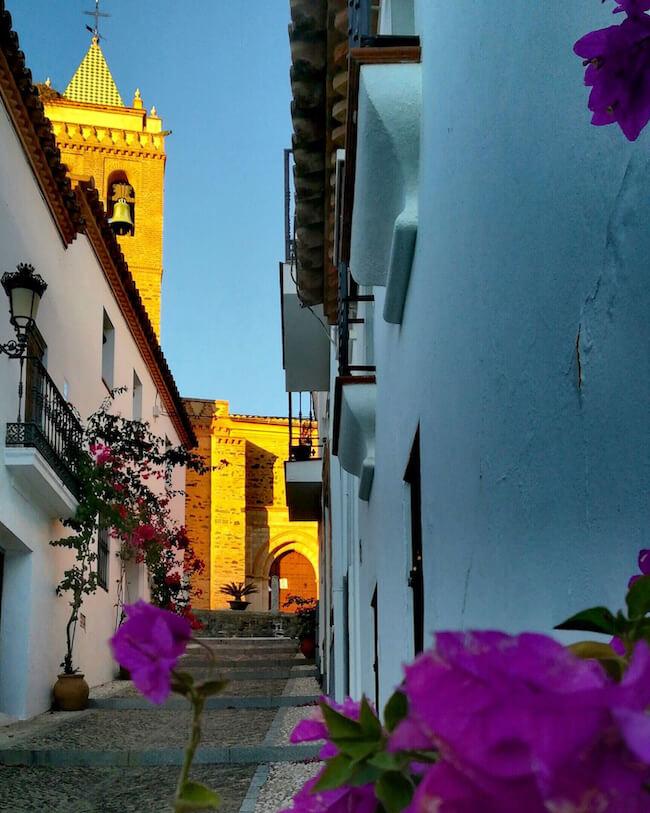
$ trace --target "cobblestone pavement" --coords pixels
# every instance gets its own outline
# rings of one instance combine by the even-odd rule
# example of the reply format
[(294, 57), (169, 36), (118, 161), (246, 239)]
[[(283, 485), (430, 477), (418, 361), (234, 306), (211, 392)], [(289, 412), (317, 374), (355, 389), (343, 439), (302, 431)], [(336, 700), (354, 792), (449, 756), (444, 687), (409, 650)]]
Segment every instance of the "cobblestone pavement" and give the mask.
[[(157, 708), (140, 697), (130, 681), (115, 681), (91, 691), (91, 709), (77, 713), (50, 712), (32, 720), (0, 727), (0, 812), (7, 813), (169, 813), (190, 720), (189, 709), (176, 700)], [(279, 810), (303, 779), (316, 769), (311, 761), (319, 747), (289, 745), (289, 733), (298, 720), (312, 712), (319, 692), (314, 670), (295, 651), (295, 645), (287, 640), (270, 639), (253, 644), (230, 640), (204, 641), (216, 653), (216, 673), (226, 673), (231, 683), (205, 712), (202, 741), (191, 777), (216, 789), (222, 797), (221, 813), (248, 813)], [(200, 678), (208, 674), (199, 647), (193, 647), (181, 666)]]

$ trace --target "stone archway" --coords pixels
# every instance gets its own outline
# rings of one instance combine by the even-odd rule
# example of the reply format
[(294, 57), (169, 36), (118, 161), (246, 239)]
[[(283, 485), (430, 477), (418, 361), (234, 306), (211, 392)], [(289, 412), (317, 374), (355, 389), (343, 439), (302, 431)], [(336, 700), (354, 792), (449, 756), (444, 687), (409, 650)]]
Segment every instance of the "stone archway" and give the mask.
[(318, 588), (316, 572), (306, 556), (295, 550), (285, 551), (273, 561), (270, 571), (270, 578), (277, 577), (279, 585), (279, 606), (282, 611), (296, 612), (298, 606), (284, 607), (289, 596), (298, 596), (304, 599), (316, 599), (318, 595)]
[[(270, 540), (268, 545), (259, 550), (253, 562), (253, 578), (260, 591), (259, 596), (258, 609), (266, 609), (272, 606), (271, 587), (271, 572), (275, 561), (284, 555), (293, 552), (300, 554), (308, 561), (313, 570), (316, 587), (316, 597), (318, 597), (319, 585), (319, 550), (316, 536), (298, 528), (279, 532)], [(269, 593), (268, 604), (261, 598)]]

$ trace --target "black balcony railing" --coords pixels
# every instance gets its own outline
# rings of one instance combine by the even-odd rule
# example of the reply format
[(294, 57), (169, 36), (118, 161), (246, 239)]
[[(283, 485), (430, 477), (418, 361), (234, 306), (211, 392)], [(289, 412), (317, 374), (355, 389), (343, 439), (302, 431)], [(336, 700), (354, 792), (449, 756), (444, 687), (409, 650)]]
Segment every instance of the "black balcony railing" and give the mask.
[(24, 399), (22, 409), (18, 422), (7, 424), (6, 446), (11, 447), (29, 447), (37, 449), (52, 469), (75, 496), (79, 493), (78, 465), (80, 452), (82, 445), (82, 427), (74, 412), (59, 391), (38, 358), (29, 357), (24, 360)]
[[(289, 402), (289, 439), (288, 460), (294, 462), (312, 460), (318, 460), (322, 458), (323, 446), (318, 437), (317, 427), (313, 412), (310, 393), (290, 393), (288, 394)], [(307, 399), (305, 403), (305, 409), (303, 413), (303, 398)]]
[(362, 323), (366, 320), (351, 315), (351, 308), (359, 302), (374, 302), (374, 295), (358, 295), (358, 287), (350, 275), (347, 265), (341, 261), (339, 268), (339, 291), (337, 324), (338, 332), (338, 350), (339, 376), (346, 377), (356, 373), (370, 373), (375, 371), (375, 365), (350, 365), (350, 325)]
[(349, 32), (349, 47), (352, 48), (358, 47), (364, 44), (364, 39), (371, 35), (372, 27), (373, 4), (372, 0), (348, 0)]

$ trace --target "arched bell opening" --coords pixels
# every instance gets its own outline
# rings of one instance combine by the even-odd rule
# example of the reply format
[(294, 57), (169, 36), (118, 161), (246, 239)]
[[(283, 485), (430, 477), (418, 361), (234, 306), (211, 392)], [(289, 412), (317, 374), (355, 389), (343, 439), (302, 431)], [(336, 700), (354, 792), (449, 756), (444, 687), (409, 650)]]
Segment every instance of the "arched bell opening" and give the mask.
[(317, 599), (318, 593), (316, 575), (311, 563), (304, 555), (294, 550), (279, 555), (272, 563), (269, 573), (269, 583), (272, 590), (274, 586), (274, 578), (276, 576), (279, 593), (279, 600), (278, 605), (281, 612), (296, 612), (297, 606), (286, 607), (284, 606), (289, 596), (298, 596), (304, 599)]
[(117, 169), (108, 176), (106, 195), (108, 219), (112, 229), (117, 235), (122, 236), (129, 234), (134, 236), (135, 228), (135, 192), (125, 172)]

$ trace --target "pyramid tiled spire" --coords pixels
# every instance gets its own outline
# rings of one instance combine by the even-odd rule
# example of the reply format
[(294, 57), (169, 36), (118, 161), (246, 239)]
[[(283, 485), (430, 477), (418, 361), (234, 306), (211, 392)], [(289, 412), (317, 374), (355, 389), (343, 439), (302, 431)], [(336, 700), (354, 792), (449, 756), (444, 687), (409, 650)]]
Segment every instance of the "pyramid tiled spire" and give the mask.
[(71, 80), (64, 93), (64, 97), (77, 102), (117, 106), (125, 106), (116, 86), (96, 37), (94, 37), (88, 51)]

